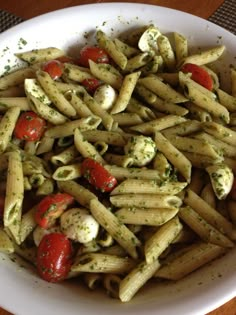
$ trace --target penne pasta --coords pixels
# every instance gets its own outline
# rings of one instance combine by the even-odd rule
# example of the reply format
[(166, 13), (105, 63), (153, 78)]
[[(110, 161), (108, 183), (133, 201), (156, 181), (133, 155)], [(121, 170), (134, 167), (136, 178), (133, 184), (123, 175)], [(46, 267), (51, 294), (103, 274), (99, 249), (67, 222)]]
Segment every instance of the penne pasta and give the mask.
[(151, 180), (137, 179), (126, 179), (116, 187), (113, 190), (110, 195), (129, 194), (133, 193), (136, 194), (156, 194), (171, 195), (175, 195), (179, 193), (181, 191), (187, 186), (186, 182), (169, 181), (157, 180), (149, 179)]
[(99, 253), (89, 253), (78, 257), (73, 264), (71, 268), (72, 272), (76, 271), (77, 272), (101, 273), (105, 273), (122, 274), (129, 271), (133, 266), (134, 268), (134, 262), (131, 258), (125, 257), (118, 257), (118, 256)]
[(160, 267), (160, 264), (158, 260), (157, 260), (149, 264), (145, 263), (147, 262), (142, 262), (137, 265), (120, 283), (119, 292), (119, 297), (122, 302), (129, 302), (132, 298), (138, 291), (149, 279), (153, 277), (153, 276)]
[(175, 239), (182, 229), (182, 225), (179, 220), (178, 217), (175, 217), (170, 220), (162, 225), (154, 234), (154, 235), (149, 238), (145, 243), (144, 248), (145, 258), (147, 263), (150, 264), (156, 261), (163, 252), (167, 249), (171, 242)]
[(138, 71), (127, 75), (125, 76), (122, 84), (120, 90), (119, 94), (115, 103), (111, 110), (111, 114), (116, 114), (121, 112), (125, 110), (130, 100), (132, 94), (141, 72)]
[(155, 276), (157, 277), (174, 280), (178, 280), (184, 277), (197, 269), (202, 266), (226, 253), (226, 249), (220, 246), (213, 244), (204, 243), (200, 242), (192, 246), (184, 253), (176, 258), (168, 264), (164, 265), (156, 272)]
[(113, 214), (101, 203), (98, 200), (94, 199), (90, 201), (90, 210), (92, 214), (99, 224), (118, 242), (129, 254), (132, 258), (137, 259), (138, 256), (137, 251), (137, 247), (140, 246), (140, 242), (134, 234), (123, 224), (119, 221), (117, 217)]
[(155, 132), (155, 142), (158, 150), (160, 150), (167, 158), (179, 171), (183, 176), (187, 182), (190, 182), (191, 174), (191, 170), (192, 166), (189, 160), (175, 147), (159, 132)]
[(2, 118), (0, 122), (0, 136), (1, 134), (0, 141), (0, 154), (4, 152), (6, 149), (13, 134), (16, 122), (20, 114), (20, 110), (19, 107), (13, 107), (9, 109), (8, 109)]
[(169, 195), (153, 194), (138, 194), (140, 195), (132, 194), (121, 194), (119, 195), (115, 195), (110, 197), (110, 201), (114, 206), (119, 207), (130, 207), (151, 208), (168, 208), (177, 207), (181, 206), (182, 202), (180, 198), (176, 196)]
[(24, 185), (22, 163), (20, 153), (16, 151), (8, 152), (8, 170), (7, 179), (6, 194), (4, 206), (4, 216), (3, 218), (5, 227), (9, 227), (11, 225), (15, 223), (16, 227), (20, 222), (22, 209), (22, 205), (24, 196)]
[(143, 225), (148, 226), (160, 226), (164, 224), (173, 218), (178, 212), (178, 208), (171, 207), (167, 208), (151, 208), (129, 207), (124, 207), (116, 211), (115, 214), (120, 221), (125, 224)]
[(55, 47), (47, 47), (49, 48), (35, 49), (30, 51), (19, 53), (16, 54), (17, 57), (31, 64), (34, 64), (51, 60), (65, 55), (64, 51)]

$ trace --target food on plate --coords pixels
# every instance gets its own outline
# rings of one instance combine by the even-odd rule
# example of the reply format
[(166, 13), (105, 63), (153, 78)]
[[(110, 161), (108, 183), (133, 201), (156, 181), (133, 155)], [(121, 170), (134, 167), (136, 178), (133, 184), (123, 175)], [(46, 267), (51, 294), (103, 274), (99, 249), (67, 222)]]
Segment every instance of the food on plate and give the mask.
[[(184, 35), (174, 32), (173, 41), (156, 26), (149, 25), (114, 38), (99, 29), (95, 31), (96, 44), (83, 47), (78, 56), (69, 56), (63, 50), (52, 47), (17, 53), (17, 57), (27, 62), (27, 66), (3, 75), (0, 79), (0, 90), (7, 93), (8, 97), (0, 97), (0, 160), (1, 182), (0, 188), (1, 206), (0, 250), (6, 253), (16, 253), (34, 265), (42, 278), (52, 283), (75, 277), (82, 279), (91, 289), (98, 278), (110, 296), (127, 303), (149, 280), (179, 280), (204, 265), (228, 252), (234, 247), (236, 214), (235, 180), (236, 168), (236, 119), (235, 70), (231, 69), (231, 82), (232, 92), (223, 90), (219, 74), (214, 67), (227, 48), (222, 45), (192, 52)], [(17, 87), (24, 90), (24, 95), (11, 95), (11, 89)]]

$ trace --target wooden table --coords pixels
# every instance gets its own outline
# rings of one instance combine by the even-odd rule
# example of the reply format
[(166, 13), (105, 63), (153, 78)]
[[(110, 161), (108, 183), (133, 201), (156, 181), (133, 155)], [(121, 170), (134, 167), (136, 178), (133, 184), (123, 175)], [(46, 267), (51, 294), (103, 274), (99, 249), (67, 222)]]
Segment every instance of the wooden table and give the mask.
[[(20, 0), (16, 1), (10, 0), (6, 1), (4, 0), (0, 0), (0, 8), (5, 10), (25, 19), (28, 19), (38, 15), (58, 9), (77, 5), (93, 3), (118, 2), (120, 1), (106, 0), (99, 0), (95, 1), (89, 0), (51, 0), (53, 1), (43, 0), (38, 1), (36, 0)], [(213, 14), (213, 13), (225, 0), (145, 0), (131, 1), (123, 0), (123, 2), (130, 2), (152, 4), (176, 9), (190, 13), (201, 17), (206, 19)], [(210, 313), (207, 315), (236, 315), (236, 298), (233, 299), (221, 307)], [(0, 308), (0, 315), (11, 315), (10, 313)]]

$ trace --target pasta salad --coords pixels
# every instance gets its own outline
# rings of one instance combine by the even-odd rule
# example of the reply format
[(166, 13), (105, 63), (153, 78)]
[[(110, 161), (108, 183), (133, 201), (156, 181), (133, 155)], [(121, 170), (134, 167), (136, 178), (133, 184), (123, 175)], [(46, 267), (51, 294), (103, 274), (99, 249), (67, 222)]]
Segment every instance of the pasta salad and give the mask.
[(0, 79), (0, 163), (1, 179), (0, 194), (1, 208), (0, 251), (8, 254), (16, 253), (34, 265), (40, 277), (49, 282), (56, 282), (75, 277), (80, 278), (90, 289), (105, 288), (109, 295), (127, 303), (150, 280), (179, 280), (209, 262), (225, 254), (234, 247), (236, 236), (235, 224), (236, 220), (236, 70), (231, 68), (231, 92), (223, 90), (214, 65), (224, 54), (226, 47), (222, 45), (192, 53), (183, 34), (173, 32), (173, 42), (154, 25), (148, 25), (114, 39), (101, 30), (96, 31), (96, 45), (83, 47), (77, 57), (68, 56), (62, 49), (51, 47), (18, 53), (17, 57), (26, 62), (27, 66), (3, 75)]

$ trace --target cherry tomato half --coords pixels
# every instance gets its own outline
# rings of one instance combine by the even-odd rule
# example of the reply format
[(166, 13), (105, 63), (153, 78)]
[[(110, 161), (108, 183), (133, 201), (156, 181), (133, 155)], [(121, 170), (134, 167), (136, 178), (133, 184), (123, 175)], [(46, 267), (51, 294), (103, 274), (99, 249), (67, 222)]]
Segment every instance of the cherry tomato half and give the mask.
[(75, 61), (72, 57), (68, 56), (62, 56), (57, 58), (56, 59), (56, 60), (64, 64), (65, 63), (70, 63), (74, 64), (75, 62)]
[(23, 113), (22, 113), (18, 119), (14, 130), (14, 136), (19, 139), (22, 140), (35, 141), (40, 140), (45, 130), (46, 125), (46, 121), (37, 115), (35, 112), (31, 111), (27, 111)]
[(93, 95), (98, 87), (101, 85), (101, 81), (95, 78), (86, 78), (88, 79), (84, 79), (81, 83), (85, 88), (88, 92), (89, 94)]
[(70, 195), (65, 193), (59, 193), (55, 194), (52, 194), (45, 197), (40, 201), (36, 207), (35, 214), (35, 220), (39, 226), (46, 229), (50, 227), (55, 220), (56, 219), (61, 215), (66, 208), (74, 202), (74, 198)]
[(81, 168), (81, 172), (83, 176), (87, 179), (89, 183), (95, 187), (103, 192), (108, 192), (112, 191), (115, 186), (117, 185), (117, 181), (115, 177), (106, 170), (101, 164), (94, 160), (90, 158), (86, 158), (82, 163)]
[(185, 73), (189, 73), (193, 74), (191, 76), (192, 80), (193, 80), (204, 87), (209, 90), (212, 90), (213, 88), (213, 82), (212, 78), (208, 72), (206, 70), (195, 64), (189, 63), (185, 63), (187, 64), (184, 64), (181, 70), (181, 71)]
[(89, 59), (95, 62), (96, 63), (109, 63), (109, 57), (107, 53), (102, 49), (98, 47), (92, 46), (86, 46), (81, 49), (80, 54), (78, 61), (78, 64), (85, 67), (89, 67)]
[(71, 265), (72, 247), (71, 242), (63, 233), (54, 233), (46, 234), (42, 239), (39, 245), (37, 252), (37, 269), (39, 274), (41, 278), (49, 282), (57, 282), (65, 279), (69, 272)]
[(53, 80), (55, 80), (61, 77), (63, 73), (63, 69), (64, 67), (63, 63), (58, 60), (52, 60), (47, 62), (42, 65), (42, 70), (46, 72), (50, 75)]

